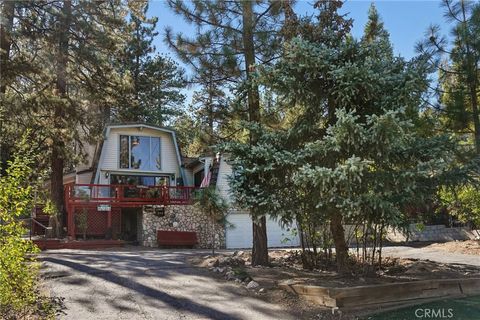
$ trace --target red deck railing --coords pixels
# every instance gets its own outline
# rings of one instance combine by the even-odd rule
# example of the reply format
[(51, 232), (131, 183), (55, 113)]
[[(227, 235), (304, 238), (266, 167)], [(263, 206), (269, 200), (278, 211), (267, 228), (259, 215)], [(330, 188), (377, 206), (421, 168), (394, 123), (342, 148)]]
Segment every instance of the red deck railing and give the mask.
[(84, 184), (71, 184), (65, 186), (65, 197), (67, 203), (81, 203), (85, 204), (90, 203), (93, 205), (104, 204), (129, 206), (136, 205), (160, 204), (167, 205), (177, 204), (179, 205), (192, 203), (195, 189), (195, 187), (188, 187), (150, 186), (120, 185)]
[[(126, 185), (77, 184), (76, 184), (70, 184), (65, 186), (65, 202), (67, 211), (68, 229), (69, 236), (75, 238), (75, 211), (89, 208), (89, 217), (92, 221), (91, 228), (96, 225), (101, 225), (102, 229), (109, 229), (116, 225), (120, 208), (135, 207), (140, 207), (144, 205), (186, 205), (193, 204), (195, 187), (142, 186)], [(106, 210), (101, 210), (100, 205), (107, 205)], [(92, 223), (95, 219), (101, 221), (97, 223)], [(102, 215), (101, 211), (108, 211)]]

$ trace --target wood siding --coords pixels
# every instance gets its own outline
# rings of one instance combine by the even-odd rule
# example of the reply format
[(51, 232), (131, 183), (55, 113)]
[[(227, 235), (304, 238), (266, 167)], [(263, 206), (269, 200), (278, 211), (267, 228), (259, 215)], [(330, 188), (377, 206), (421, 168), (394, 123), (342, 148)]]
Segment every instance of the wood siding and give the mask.
[[(107, 138), (104, 143), (101, 159), (101, 163), (99, 164), (100, 174), (100, 184), (109, 183), (109, 179), (105, 178), (104, 172), (108, 171), (110, 172), (135, 173), (145, 173), (174, 174), (177, 178), (181, 176), (179, 169), (179, 165), (175, 146), (172, 134), (154, 129), (144, 128), (141, 130), (131, 127), (133, 128), (112, 128)], [(161, 170), (155, 171), (145, 171), (133, 169), (120, 169), (119, 161), (120, 135), (132, 135), (158, 137), (160, 138), (160, 144)]]

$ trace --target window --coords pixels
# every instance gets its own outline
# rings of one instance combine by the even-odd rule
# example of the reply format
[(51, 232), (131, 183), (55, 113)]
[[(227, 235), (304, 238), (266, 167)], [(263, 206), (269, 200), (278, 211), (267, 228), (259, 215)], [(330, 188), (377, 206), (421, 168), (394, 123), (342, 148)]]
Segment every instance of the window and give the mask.
[(125, 169), (133, 169), (150, 171), (159, 170), (161, 169), (160, 147), (160, 138), (156, 137), (140, 136), (134, 136), (120, 135), (120, 152), (119, 156), (120, 168)]
[(138, 185), (145, 186), (170, 186), (170, 176), (152, 176), (130, 175), (121, 175), (111, 174), (111, 184), (116, 185), (135, 185), (140, 186)]

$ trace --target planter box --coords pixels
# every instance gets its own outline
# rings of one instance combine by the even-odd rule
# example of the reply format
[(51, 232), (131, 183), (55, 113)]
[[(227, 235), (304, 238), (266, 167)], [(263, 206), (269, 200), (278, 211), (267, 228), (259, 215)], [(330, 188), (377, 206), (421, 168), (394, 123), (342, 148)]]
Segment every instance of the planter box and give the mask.
[(197, 236), (196, 232), (178, 231), (169, 231), (157, 230), (157, 241), (159, 246), (192, 246), (192, 247), (198, 243)]

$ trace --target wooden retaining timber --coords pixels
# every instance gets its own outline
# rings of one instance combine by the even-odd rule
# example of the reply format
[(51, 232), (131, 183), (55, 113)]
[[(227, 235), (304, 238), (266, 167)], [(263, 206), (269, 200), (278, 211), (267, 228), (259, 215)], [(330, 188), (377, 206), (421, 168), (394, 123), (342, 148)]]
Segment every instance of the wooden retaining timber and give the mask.
[(402, 304), (414, 302), (417, 303), (450, 297), (476, 295), (480, 294), (480, 278), (469, 278), (465, 279), (449, 279), (427, 280), (394, 283), (375, 285), (358, 286), (341, 288), (337, 287), (327, 287), (307, 285), (290, 280), (279, 284), (279, 287), (283, 289), (303, 297), (312, 302), (329, 307), (353, 308), (362, 306)]

